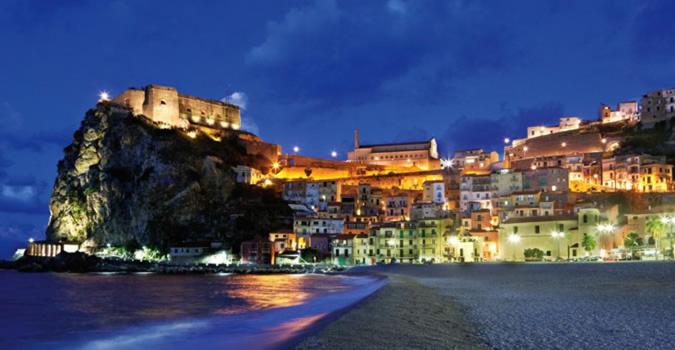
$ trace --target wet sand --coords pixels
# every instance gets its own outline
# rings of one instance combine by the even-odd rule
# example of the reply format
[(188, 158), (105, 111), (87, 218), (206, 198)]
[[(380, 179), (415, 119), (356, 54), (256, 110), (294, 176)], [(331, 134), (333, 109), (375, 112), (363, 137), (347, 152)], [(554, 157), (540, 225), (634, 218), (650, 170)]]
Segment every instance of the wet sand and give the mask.
[(447, 349), (451, 348), (550, 349), (675, 349), (675, 296), (675, 262), (638, 262), (632, 263), (524, 264), (389, 265), (355, 269), (349, 272), (387, 275), (392, 282), (344, 314), (321, 331), (300, 344), (299, 349)]
[(336, 350), (344, 349), (488, 349), (476, 335), (475, 329), (466, 321), (464, 310), (449, 297), (441, 295), (438, 290), (424, 286), (411, 277), (390, 273), (385, 273), (390, 279), (390, 283), (317, 333), (305, 339), (296, 347), (301, 350), (316, 349)]

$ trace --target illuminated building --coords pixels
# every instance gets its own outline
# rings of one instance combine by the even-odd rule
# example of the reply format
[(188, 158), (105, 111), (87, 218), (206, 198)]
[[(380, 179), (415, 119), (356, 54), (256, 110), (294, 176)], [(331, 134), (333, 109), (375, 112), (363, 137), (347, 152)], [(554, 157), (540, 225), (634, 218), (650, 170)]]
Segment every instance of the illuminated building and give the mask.
[(252, 240), (242, 242), (240, 250), (241, 258), (241, 262), (244, 264), (274, 264), (275, 258), (274, 243), (257, 235), (256, 238)]
[(523, 185), (522, 182), (522, 173), (513, 171), (508, 169), (503, 169), (498, 172), (490, 175), (491, 189), (493, 198), (496, 197), (509, 194), (513, 192), (522, 190)]
[(604, 221), (597, 208), (577, 208), (577, 214), (571, 215), (516, 217), (510, 218), (500, 224), (499, 233), (500, 259), (507, 261), (525, 261), (524, 253), (525, 249), (538, 249), (544, 252), (544, 260), (571, 259), (583, 256), (587, 253), (581, 245), (584, 235), (590, 235), (597, 243), (596, 248), (588, 254), (598, 256), (602, 250), (613, 244), (609, 241), (613, 240), (614, 232), (599, 232), (599, 224)]
[(617, 190), (624, 190), (642, 192), (664, 192), (672, 190), (672, 173), (673, 165), (666, 162), (665, 156), (654, 156), (644, 154), (640, 155), (624, 155), (605, 158), (602, 161), (602, 184), (606, 189)]
[(487, 152), (482, 149), (471, 149), (469, 150), (460, 150), (455, 152), (449, 163), (450, 167), (455, 170), (467, 175), (476, 174), (489, 174), (494, 164), (499, 162), (499, 156), (497, 152)]
[(358, 130), (355, 130), (354, 141), (354, 149), (348, 153), (348, 162), (397, 168), (402, 170), (409, 169), (427, 170), (440, 169), (440, 163), (437, 148), (436, 140), (433, 138), (427, 141), (399, 143), (360, 145)]
[(275, 243), (275, 251), (281, 253), (286, 250), (294, 250), (298, 249), (297, 236), (292, 230), (283, 230), (279, 231), (269, 232), (269, 241)]
[(423, 201), (432, 202), (439, 204), (446, 204), (446, 196), (445, 181), (441, 180), (436, 181), (425, 181), (423, 184)]
[(552, 134), (565, 131), (578, 129), (580, 127), (582, 120), (577, 117), (561, 117), (559, 125), (555, 126), (533, 126), (527, 128), (527, 137), (528, 139)]
[(535, 168), (531, 170), (522, 171), (523, 177), (523, 190), (559, 191), (569, 191), (568, 174), (568, 170), (564, 168), (552, 167), (547, 168)]
[(333, 264), (344, 266), (345, 265), (351, 265), (354, 263), (353, 256), (353, 249), (354, 235), (343, 234), (339, 235), (332, 239), (331, 244), (331, 252)]
[(491, 175), (468, 175), (461, 177), (460, 188), (460, 210), (463, 212), (468, 212), (471, 208), (484, 209), (490, 209), (492, 205), (491, 202), (492, 188)]
[(371, 265), (377, 262), (372, 257), (374, 254), (374, 249), (370, 242), (375, 240), (369, 238), (369, 233), (360, 233), (362, 234), (355, 235), (352, 240), (353, 262), (358, 265), (360, 264), (367, 265)]
[(241, 165), (236, 166), (231, 168), (235, 174), (235, 179), (237, 183), (256, 184), (263, 180), (263, 176), (261, 172), (257, 169), (247, 166)]
[(320, 198), (319, 189), (319, 183), (315, 182), (301, 181), (297, 181), (284, 183), (282, 198), (287, 201), (304, 204), (314, 210), (318, 210)]
[(630, 122), (637, 122), (639, 118), (639, 112), (638, 105), (637, 101), (627, 101), (625, 102), (621, 102), (617, 105), (617, 109), (613, 110), (608, 106), (603, 104), (600, 108), (599, 115), (600, 119), (603, 124), (610, 123), (625, 121)]

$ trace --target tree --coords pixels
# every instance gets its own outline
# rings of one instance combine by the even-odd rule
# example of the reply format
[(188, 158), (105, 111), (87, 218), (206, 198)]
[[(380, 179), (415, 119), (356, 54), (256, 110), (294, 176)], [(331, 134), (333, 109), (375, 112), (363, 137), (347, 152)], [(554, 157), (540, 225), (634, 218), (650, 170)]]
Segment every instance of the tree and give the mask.
[(633, 232), (628, 233), (625, 238), (624, 241), (624, 247), (628, 249), (630, 249), (632, 257), (636, 255), (635, 254), (636, 249), (637, 249), (643, 245), (643, 240), (636, 232), (632, 231)]
[(648, 233), (652, 236), (655, 243), (657, 243), (661, 237), (665, 230), (665, 225), (661, 221), (659, 217), (654, 216), (650, 216), (647, 220), (645, 224), (645, 228)]
[(589, 252), (595, 249), (596, 245), (596, 241), (594, 237), (585, 233), (584, 234), (581, 244), (585, 250)]
[(529, 249), (525, 249), (524, 252), (524, 256), (526, 260), (536, 261), (540, 261), (543, 259), (544, 253), (543, 251), (537, 248), (531, 248)]

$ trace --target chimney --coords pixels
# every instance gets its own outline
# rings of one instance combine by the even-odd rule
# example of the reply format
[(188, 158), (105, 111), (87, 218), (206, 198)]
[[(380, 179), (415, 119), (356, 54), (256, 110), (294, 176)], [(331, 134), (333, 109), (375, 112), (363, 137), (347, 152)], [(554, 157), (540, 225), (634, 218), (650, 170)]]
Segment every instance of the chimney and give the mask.
[(359, 132), (358, 128), (354, 130), (354, 148), (357, 149), (359, 148)]

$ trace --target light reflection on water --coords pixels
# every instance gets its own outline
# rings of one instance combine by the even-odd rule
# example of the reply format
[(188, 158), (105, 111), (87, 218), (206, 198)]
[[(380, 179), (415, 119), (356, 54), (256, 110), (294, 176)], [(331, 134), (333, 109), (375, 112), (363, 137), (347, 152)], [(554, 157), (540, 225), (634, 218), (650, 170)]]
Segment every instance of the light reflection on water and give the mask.
[[(22, 347), (37, 341), (57, 340), (73, 336), (81, 337), (88, 332), (93, 333), (155, 321), (211, 315), (233, 315), (266, 309), (295, 306), (305, 303), (308, 299), (328, 293), (348, 291), (351, 287), (343, 278), (319, 275), (308, 275), (301, 277), (291, 277), (287, 275), (239, 275), (219, 276), (215, 275), (185, 276), (155, 275), (44, 274), (21, 274), (11, 271), (0, 271), (0, 297), (1, 303), (0, 322), (4, 328), (0, 335), (0, 348)], [(296, 327), (303, 327), (307, 324), (299, 322)]]

